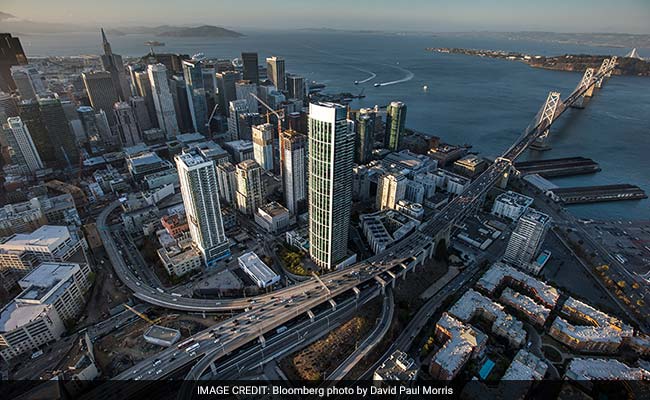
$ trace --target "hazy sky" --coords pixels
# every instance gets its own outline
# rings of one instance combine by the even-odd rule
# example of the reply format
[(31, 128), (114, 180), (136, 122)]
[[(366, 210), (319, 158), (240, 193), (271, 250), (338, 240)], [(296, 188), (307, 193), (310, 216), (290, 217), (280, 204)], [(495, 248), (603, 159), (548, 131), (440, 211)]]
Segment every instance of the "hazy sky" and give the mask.
[(434, 0), (241, 0), (33, 0), (1, 0), (0, 11), (11, 13), (19, 18), (42, 22), (83, 23), (95, 26), (121, 26), (141, 24), (210, 24), (235, 28), (292, 28), (315, 27), (392, 30), (458, 31), (477, 30), (542, 30), (568, 32), (609, 32), (650, 33), (650, 0), (450, 0), (446, 1)]

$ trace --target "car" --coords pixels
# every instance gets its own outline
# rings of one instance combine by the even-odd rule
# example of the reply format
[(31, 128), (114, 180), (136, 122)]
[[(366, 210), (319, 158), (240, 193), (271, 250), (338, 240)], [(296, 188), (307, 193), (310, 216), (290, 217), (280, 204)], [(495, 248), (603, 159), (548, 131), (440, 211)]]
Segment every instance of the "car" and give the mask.
[(164, 371), (162, 369), (158, 369), (156, 372), (156, 375), (158, 375), (162, 373)]
[(159, 359), (155, 359), (153, 363), (153, 366), (157, 366), (161, 364), (161, 360)]

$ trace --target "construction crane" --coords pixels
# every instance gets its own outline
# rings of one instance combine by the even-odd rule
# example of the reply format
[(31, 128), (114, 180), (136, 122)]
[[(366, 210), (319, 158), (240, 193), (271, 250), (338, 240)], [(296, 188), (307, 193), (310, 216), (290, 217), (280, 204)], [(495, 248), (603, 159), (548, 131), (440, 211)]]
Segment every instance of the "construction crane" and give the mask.
[(156, 325), (161, 319), (160, 317), (155, 320), (152, 320), (147, 316), (145, 314), (138, 311), (132, 307), (125, 303), (123, 303), (123, 305), (126, 309), (130, 311), (145, 321), (152, 325)]

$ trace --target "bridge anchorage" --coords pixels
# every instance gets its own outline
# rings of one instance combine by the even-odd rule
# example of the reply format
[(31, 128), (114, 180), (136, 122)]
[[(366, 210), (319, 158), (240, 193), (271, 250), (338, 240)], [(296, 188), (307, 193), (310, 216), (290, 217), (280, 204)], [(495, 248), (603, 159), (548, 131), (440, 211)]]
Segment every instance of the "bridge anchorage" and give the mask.
[(550, 132), (550, 128), (555, 116), (561, 101), (560, 92), (555, 91), (551, 91), (548, 96), (546, 101), (539, 116), (538, 123), (545, 128), (540, 136), (531, 144), (530, 148), (534, 150), (543, 151), (552, 149), (547, 142), (547, 139)]

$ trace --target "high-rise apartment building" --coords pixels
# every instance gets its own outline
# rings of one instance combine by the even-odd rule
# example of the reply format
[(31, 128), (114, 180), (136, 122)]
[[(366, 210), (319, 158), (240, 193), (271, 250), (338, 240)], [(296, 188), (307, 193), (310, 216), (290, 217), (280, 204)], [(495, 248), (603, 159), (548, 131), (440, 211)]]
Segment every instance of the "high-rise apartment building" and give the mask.
[[(101, 28), (102, 42), (104, 53), (101, 57), (101, 59), (104, 70), (110, 74), (117, 97), (122, 101), (126, 101), (130, 95), (130, 89), (126, 77), (123, 62), (121, 56), (112, 52), (111, 46), (107, 39), (103, 29)], [(110, 110), (104, 110), (108, 113)]]
[(504, 260), (519, 267), (526, 268), (531, 261), (533, 260), (540, 249), (551, 223), (551, 218), (547, 215), (531, 208), (529, 208), (519, 219), (516, 227), (512, 234), (505, 252)]
[(236, 204), (237, 180), (236, 168), (231, 162), (227, 161), (219, 164), (217, 167), (217, 174), (220, 198), (232, 205)]
[(248, 104), (246, 100), (242, 99), (243, 100), (234, 100), (229, 103), (228, 122), (228, 136), (230, 141), (235, 140), (242, 139), (240, 132), (240, 121), (241, 123), (240, 115), (248, 112)]
[(358, 114), (355, 125), (356, 134), (355, 143), (355, 162), (358, 164), (366, 164), (371, 160), (373, 148), (375, 127), (374, 125), (375, 119), (367, 114)]
[(292, 130), (282, 132), (280, 148), (283, 153), (282, 162), (282, 175), (284, 190), (285, 205), (290, 212), (295, 215), (306, 211), (307, 191), (307, 177), (306, 173), (307, 161), (307, 139), (305, 135)]
[(193, 126), (195, 132), (207, 133), (207, 123), (208, 115), (206, 95), (203, 78), (202, 65), (202, 61), (198, 59), (182, 60), (183, 68), (189, 107), (191, 117)]
[(267, 75), (268, 79), (272, 82), (277, 90), (282, 91), (286, 90), (286, 82), (285, 59), (275, 56), (266, 59), (267, 65)]
[(259, 81), (258, 55), (256, 52), (242, 52), (241, 57), (243, 65), (243, 79), (250, 81), (256, 85)]
[(378, 210), (391, 209), (396, 209), (398, 202), (406, 197), (407, 183), (407, 179), (404, 175), (397, 173), (389, 173), (380, 177), (377, 192), (377, 202), (376, 206)]
[(322, 269), (331, 269), (346, 258), (349, 225), (352, 200), (352, 174), (354, 154), (354, 134), (351, 121), (346, 118), (347, 108), (342, 105), (331, 103), (313, 103), (309, 105), (308, 164), (309, 223), (310, 257)]
[(11, 67), (18, 65), (26, 65), (28, 62), (19, 39), (18, 37), (14, 37), (9, 33), (0, 33), (0, 90), (8, 93), (15, 89), (16, 87), (11, 76)]
[(17, 164), (22, 166), (32, 173), (44, 168), (44, 166), (37, 149), (33, 141), (28, 128), (23, 122), (20, 117), (9, 117), (5, 126), (5, 134), (12, 149), (12, 153), (11, 158), (13, 163)]
[(257, 162), (253, 160), (245, 160), (236, 165), (237, 181), (237, 186), (236, 201), (239, 211), (252, 216), (263, 203), (263, 191), (261, 179), (261, 168)]
[(166, 67), (162, 64), (154, 64), (148, 66), (148, 75), (155, 107), (158, 124), (159, 128), (163, 130), (167, 138), (171, 139), (175, 137), (179, 134), (179, 130), (175, 112), (173, 99), (169, 87)]
[(255, 161), (265, 170), (272, 172), (274, 168), (273, 133), (273, 126), (269, 123), (262, 124), (252, 127), (252, 136), (254, 156)]
[(123, 147), (129, 147), (142, 142), (142, 138), (137, 125), (137, 121), (130, 105), (126, 102), (119, 102), (114, 105), (114, 110), (116, 118), (116, 127), (120, 142)]
[(213, 266), (215, 262), (230, 255), (229, 242), (225, 235), (218, 193), (218, 187), (216, 169), (213, 161), (206, 158), (195, 151), (191, 151), (175, 156), (181, 188), (181, 192), (192, 239), (194, 244), (201, 254), (207, 267)]
[(407, 108), (405, 104), (398, 101), (394, 101), (387, 107), (386, 126), (386, 130), (384, 144), (386, 148), (392, 151), (398, 151), (400, 140), (404, 133)]
[(98, 71), (94, 72), (88, 72), (82, 73), (83, 82), (91, 104), (96, 111), (103, 110), (105, 111), (110, 125), (114, 125), (115, 121), (114, 113), (112, 112), (114, 104), (119, 100), (118, 94), (116, 90), (112, 76), (109, 72), (103, 71)]

